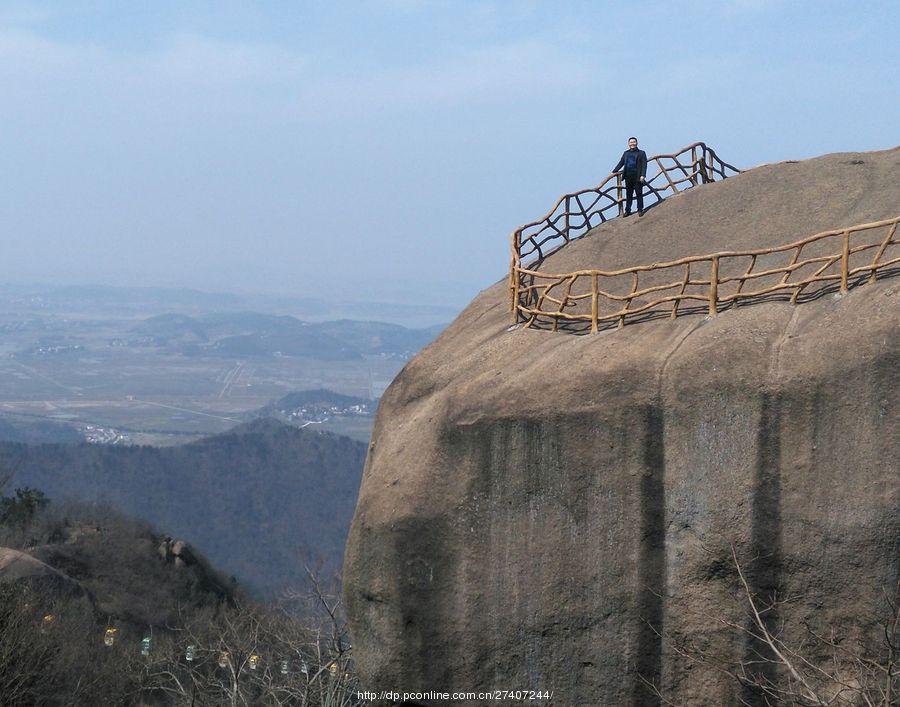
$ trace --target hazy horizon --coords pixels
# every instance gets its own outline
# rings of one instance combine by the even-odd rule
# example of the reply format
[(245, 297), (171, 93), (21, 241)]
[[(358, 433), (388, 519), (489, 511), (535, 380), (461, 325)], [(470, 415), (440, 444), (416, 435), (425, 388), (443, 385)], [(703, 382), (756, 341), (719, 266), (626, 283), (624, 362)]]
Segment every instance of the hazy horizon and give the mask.
[(896, 145), (900, 113), (893, 3), (790, 2), (754, 0), (604, 6), (582, 1), (563, 4), (386, 0), (323, 4), (164, 1), (141, 7), (94, 0), (8, 3), (0, 11), (0, 144), (4, 157), (0, 223), (0, 282), (118, 285), (459, 306), (505, 275), (510, 231), (543, 213), (561, 193), (596, 184), (609, 172), (631, 133), (650, 154), (670, 151), (701, 138), (737, 167), (840, 151), (883, 149)]
[[(34, 290), (85, 289), (105, 289), (118, 291), (176, 293), (182, 292), (193, 293), (206, 297), (226, 297), (270, 299), (274, 301), (279, 299), (301, 301), (324, 301), (324, 298), (297, 292), (242, 288), (227, 289), (194, 287), (189, 285), (178, 285), (168, 286), (148, 284), (142, 285), (115, 284), (91, 281), (49, 281), (43, 282), (35, 280), (26, 281), (0, 280), (0, 293), (4, 290), (15, 292)], [(342, 304), (352, 304), (371, 303), (377, 305), (398, 305), (451, 312), (459, 310), (459, 305), (427, 302), (408, 302), (399, 297), (393, 300), (388, 297), (381, 299), (358, 297), (349, 297), (332, 301)]]

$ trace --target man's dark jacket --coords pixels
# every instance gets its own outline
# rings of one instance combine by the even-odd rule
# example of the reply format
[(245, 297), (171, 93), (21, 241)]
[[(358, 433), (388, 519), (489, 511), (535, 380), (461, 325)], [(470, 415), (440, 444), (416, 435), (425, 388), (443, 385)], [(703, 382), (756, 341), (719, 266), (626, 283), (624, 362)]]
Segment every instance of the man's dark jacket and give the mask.
[[(626, 167), (625, 174), (626, 178), (631, 178), (646, 177), (647, 161), (646, 153), (642, 150), (636, 148), (632, 150), (630, 149), (625, 151), (617, 164), (611, 172), (617, 172), (624, 167)], [(633, 164), (633, 168), (629, 169), (629, 162)], [(628, 159), (633, 156), (633, 160)]]

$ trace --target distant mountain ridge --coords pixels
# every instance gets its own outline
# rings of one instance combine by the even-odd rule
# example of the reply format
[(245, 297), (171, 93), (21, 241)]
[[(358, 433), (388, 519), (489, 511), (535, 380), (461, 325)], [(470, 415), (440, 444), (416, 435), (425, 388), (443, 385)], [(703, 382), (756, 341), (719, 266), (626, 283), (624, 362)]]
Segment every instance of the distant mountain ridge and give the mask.
[(354, 360), (366, 355), (409, 357), (429, 343), (441, 329), (442, 325), (417, 330), (384, 322), (345, 320), (311, 323), (286, 315), (276, 315), (245, 311), (212, 313), (196, 317), (172, 313), (158, 315), (145, 319), (132, 327), (133, 343), (167, 347), (188, 355), (218, 355), (232, 357), (275, 356), (281, 355), (331, 360)]
[(115, 313), (136, 312), (176, 312), (191, 315), (206, 311), (222, 312), (251, 310), (277, 314), (290, 313), (311, 321), (335, 320), (350, 317), (357, 319), (387, 320), (415, 328), (448, 321), (455, 315), (458, 307), (434, 304), (421, 304), (407, 298), (399, 302), (379, 301), (340, 301), (295, 295), (253, 294), (226, 292), (210, 292), (187, 288), (137, 287), (102, 285), (0, 284), (0, 305), (5, 298), (19, 304), (29, 302), (38, 310), (69, 310), (73, 304)]
[(346, 407), (358, 405), (371, 405), (372, 401), (357, 397), (338, 393), (325, 389), (315, 389), (294, 392), (290, 393), (262, 408), (254, 414), (258, 417), (265, 417), (270, 412), (296, 408), (306, 405), (330, 405)]
[(142, 336), (155, 337), (164, 342), (174, 339), (192, 338), (197, 341), (207, 342), (209, 335), (199, 320), (187, 315), (171, 313), (153, 316), (146, 319), (131, 328), (132, 332)]

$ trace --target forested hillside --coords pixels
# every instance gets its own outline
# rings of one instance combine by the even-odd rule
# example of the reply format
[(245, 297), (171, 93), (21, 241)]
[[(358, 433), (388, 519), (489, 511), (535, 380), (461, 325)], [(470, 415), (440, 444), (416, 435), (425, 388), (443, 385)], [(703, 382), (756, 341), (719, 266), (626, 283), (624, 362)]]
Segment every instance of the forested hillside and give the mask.
[(312, 574), (305, 585), (275, 604), (255, 602), (205, 560), (201, 551), (101, 504), (51, 503), (38, 491), (29, 488), (3, 489), (9, 475), (0, 471), (0, 705), (80, 705), (297, 704), (356, 705), (354, 680), (341, 615), (324, 610), (334, 605), (333, 587)]
[(0, 442), (0, 465), (15, 471), (14, 485), (38, 488), (54, 500), (68, 498), (106, 502), (128, 514), (140, 517), (202, 548), (213, 563), (226, 572), (267, 593), (301, 581), (304, 563), (321, 558), (328, 567), (339, 567), (359, 485), (366, 445), (337, 435), (294, 428), (264, 418), (188, 445), (166, 448), (87, 445), (31, 445)]
[(76, 443), (84, 441), (84, 436), (72, 427), (64, 424), (43, 420), (33, 420), (25, 418), (10, 417), (0, 417), (0, 442), (18, 442), (31, 444), (52, 443)]

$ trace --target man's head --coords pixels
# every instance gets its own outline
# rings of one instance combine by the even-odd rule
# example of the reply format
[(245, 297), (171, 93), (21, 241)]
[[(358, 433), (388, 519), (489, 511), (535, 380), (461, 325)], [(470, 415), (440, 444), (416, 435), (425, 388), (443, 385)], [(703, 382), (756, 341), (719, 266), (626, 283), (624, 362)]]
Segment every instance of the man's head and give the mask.
[(633, 149), (637, 148), (638, 142), (637, 138), (632, 136), (628, 140), (628, 147), (629, 149)]

